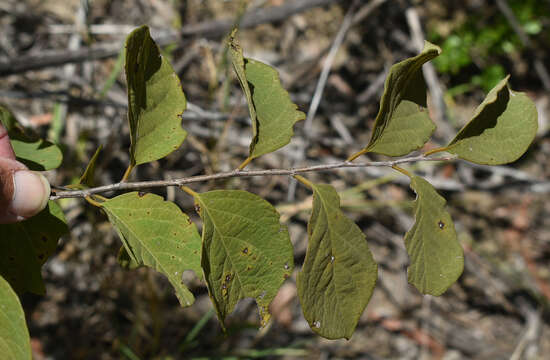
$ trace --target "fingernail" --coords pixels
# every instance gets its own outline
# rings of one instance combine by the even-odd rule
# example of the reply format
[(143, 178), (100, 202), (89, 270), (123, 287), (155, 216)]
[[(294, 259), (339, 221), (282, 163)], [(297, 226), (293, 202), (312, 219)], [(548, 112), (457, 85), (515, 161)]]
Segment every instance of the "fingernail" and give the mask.
[(26, 218), (30, 217), (36, 214), (46, 207), (50, 193), (50, 187), (49, 183), (45, 177), (38, 173), (26, 170), (21, 170), (14, 173), (14, 195), (11, 207), (12, 212), (21, 217)]

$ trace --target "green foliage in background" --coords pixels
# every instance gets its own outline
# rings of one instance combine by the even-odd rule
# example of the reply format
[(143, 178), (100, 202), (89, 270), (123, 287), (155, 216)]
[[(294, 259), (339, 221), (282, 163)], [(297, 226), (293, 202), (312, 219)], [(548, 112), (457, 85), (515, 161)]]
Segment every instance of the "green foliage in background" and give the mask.
[[(438, 71), (452, 75), (458, 75), (468, 67), (476, 64), (478, 73), (471, 76), (469, 85), (460, 87), (464, 92), (480, 86), (486, 93), (491, 90), (506, 74), (505, 68), (501, 65), (502, 59), (508, 57), (513, 63), (513, 54), (525, 50), (513, 28), (494, 4), (491, 11), (475, 11), (459, 15), (449, 14), (456, 19), (444, 19), (441, 23), (433, 22), (428, 27), (428, 37), (429, 41), (439, 44), (442, 49), (442, 55), (433, 61)], [(550, 17), (550, 4), (544, 1), (534, 0), (507, 0), (509, 5), (526, 33), (534, 37), (539, 36), (545, 44), (550, 45), (550, 36), (541, 34)]]

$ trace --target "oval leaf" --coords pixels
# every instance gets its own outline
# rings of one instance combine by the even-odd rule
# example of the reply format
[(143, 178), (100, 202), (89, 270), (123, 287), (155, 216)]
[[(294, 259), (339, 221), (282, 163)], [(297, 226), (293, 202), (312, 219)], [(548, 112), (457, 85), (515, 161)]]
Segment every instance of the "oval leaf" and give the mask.
[(128, 115), (131, 139), (130, 155), (132, 165), (137, 165), (159, 159), (171, 153), (181, 145), (187, 134), (181, 127), (181, 115), (186, 107), (186, 100), (178, 77), (169, 63), (160, 53), (159, 49), (151, 37), (147, 26), (143, 26), (131, 32), (126, 41), (126, 62), (125, 67), (128, 90)]
[(314, 331), (324, 337), (330, 339), (345, 338), (349, 339), (352, 335), (359, 319), (370, 299), (377, 279), (377, 266), (368, 247), (365, 236), (357, 225), (345, 216), (340, 207), (340, 198), (332, 186), (324, 184), (311, 184), (314, 192), (312, 214), (308, 224), (309, 243), (302, 270), (298, 276), (298, 292), (304, 316)]
[(420, 177), (412, 175), (410, 187), (417, 193), (417, 199), (413, 202), (416, 221), (412, 228), (405, 234), (405, 244), (411, 263), (408, 269), (408, 279), (421, 293), (438, 296), (444, 293), (458, 278), (462, 274), (464, 262), (463, 252), (462, 248), (458, 242), (454, 224), (449, 213), (445, 209), (446, 200), (439, 195), (430, 183)]
[(41, 295), (45, 293), (45, 289), (40, 271), (41, 267), (51, 255), (55, 252), (59, 238), (68, 231), (65, 218), (61, 209), (55, 202), (49, 201), (48, 206), (38, 214), (20, 223), (8, 224), (0, 224), (0, 234), (2, 234), (2, 241), (0, 241), (0, 273), (11, 285), (16, 292), (21, 293), (27, 291)]
[(26, 359), (31, 360), (31, 355), (30, 338), (26, 324), (25, 317), (22, 307), (16, 294), (11, 288), (7, 281), (0, 276), (0, 353), (4, 359), (14, 359), (21, 360)]
[(218, 317), (223, 325), (225, 317), (232, 311), (239, 300), (246, 297), (254, 298), (259, 308), (262, 326), (266, 324), (270, 317), (268, 307), (285, 279), (293, 272), (293, 249), (286, 226), (280, 225), (278, 214), (271, 204), (254, 194), (239, 190), (218, 190), (194, 195), (197, 209), (203, 221), (202, 239), (203, 243), (201, 261), (210, 296), (216, 309)]
[(16, 155), (17, 160), (23, 163), (31, 170), (40, 171), (50, 170), (59, 167), (62, 161), (62, 152), (56, 145), (48, 141), (41, 139), (35, 134), (21, 126), (11, 112), (6, 108), (0, 105), (0, 120), (7, 130), (10, 138), (10, 141)]
[(379, 111), (375, 121), (373, 132), (369, 144), (365, 147), (364, 152), (372, 152), (392, 156), (400, 156), (405, 155), (423, 146), (435, 130), (435, 126), (431, 120), (426, 109), (426, 86), (422, 74), (422, 65), (440, 54), (441, 48), (426, 41), (422, 52), (418, 55), (395, 64), (391, 68), (386, 80)]
[(509, 76), (498, 83), (488, 94), (484, 100), (477, 108), (472, 118), (448, 145), (446, 151), (456, 154), (461, 158), (479, 164), (497, 165), (513, 162), (523, 155), (534, 139), (538, 128), (537, 110), (532, 100), (524, 93), (511, 91), (507, 85)]
[(291, 101), (288, 93), (282, 86), (277, 71), (270, 66), (259, 61), (243, 57), (242, 49), (235, 38), (236, 30), (234, 30), (229, 39), (229, 46), (232, 63), (247, 100), (252, 124), (253, 138), (250, 145), (249, 160), (274, 151), (289, 143), (293, 135), (293, 127), (296, 122), (305, 119), (305, 114), (297, 109), (297, 105)]
[(194, 301), (194, 297), (181, 280), (183, 271), (192, 270), (199, 276), (201, 275), (200, 258), (200, 237), (195, 226), (189, 219), (174, 203), (165, 201), (158, 195), (133, 192), (124, 194), (108, 200), (101, 204), (108, 216), (109, 220), (116, 229), (123, 243), (126, 253), (119, 254), (119, 259), (127, 261), (130, 268), (142, 265), (151, 267), (166, 276), (175, 289), (178, 298), (182, 306), (190, 306)]

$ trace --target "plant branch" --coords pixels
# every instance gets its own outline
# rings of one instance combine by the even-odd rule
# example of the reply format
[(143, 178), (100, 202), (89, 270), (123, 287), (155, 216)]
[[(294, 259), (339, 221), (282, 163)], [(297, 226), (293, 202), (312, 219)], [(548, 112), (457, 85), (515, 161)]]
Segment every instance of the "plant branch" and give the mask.
[[(344, 40), (347, 33), (353, 24), (354, 15), (359, 4), (359, 0), (354, 0), (347, 12), (343, 20), (339, 30), (330, 48), (330, 50), (323, 64), (322, 68), (306, 117), (304, 127), (304, 141), (298, 151), (298, 157), (295, 158), (292, 165), (295, 166), (303, 160), (305, 156), (305, 151), (309, 144), (309, 140), (313, 125), (313, 119), (314, 119), (323, 95), (327, 80), (337, 53)], [(296, 181), (291, 181), (288, 188), (287, 201), (292, 201), (294, 197), (296, 186)], [(372, 4), (377, 1), (371, 1)]]
[(201, 175), (169, 180), (165, 180), (134, 182), (122, 182), (81, 190), (58, 191), (54, 190), (49, 200), (57, 200), (63, 198), (84, 198), (96, 194), (114, 191), (129, 190), (140, 190), (150, 188), (174, 186), (181, 186), (186, 184), (238, 177), (267, 176), (275, 176), (280, 175), (293, 176), (301, 173), (327, 171), (332, 169), (345, 168), (384, 167), (392, 167), (399, 164), (413, 163), (420, 161), (449, 161), (457, 158), (454, 155), (430, 158), (420, 155), (419, 156), (409, 157), (388, 161), (377, 161), (358, 163), (353, 163), (346, 161), (336, 163), (316, 165), (305, 167), (285, 169), (247, 170), (248, 171), (236, 170), (207, 175)]

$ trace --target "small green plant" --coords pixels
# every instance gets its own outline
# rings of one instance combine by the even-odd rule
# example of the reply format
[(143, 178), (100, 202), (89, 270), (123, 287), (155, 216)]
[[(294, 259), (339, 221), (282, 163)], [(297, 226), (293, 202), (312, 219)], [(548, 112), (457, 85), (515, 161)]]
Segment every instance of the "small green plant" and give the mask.
[[(537, 113), (533, 103), (525, 94), (509, 90), (507, 76), (491, 90), (471, 119), (449, 144), (418, 156), (402, 157), (424, 146), (435, 129), (426, 109), (426, 88), (421, 71), (422, 65), (438, 56), (441, 50), (427, 41), (421, 54), (395, 64), (389, 72), (370, 141), (363, 149), (342, 162), (291, 169), (244, 170), (257, 157), (274, 151), (289, 143), (295, 123), (305, 118), (280, 84), (278, 73), (269, 65), (244, 57), (234, 30), (228, 38), (230, 58), (247, 101), (252, 123), (252, 140), (247, 157), (235, 171), (164, 181), (127, 182), (128, 176), (136, 166), (162, 158), (177, 149), (187, 135), (181, 127), (181, 116), (187, 104), (179, 79), (150, 36), (148, 27), (142, 26), (127, 37), (125, 70), (128, 87), (128, 116), (131, 137), (130, 162), (120, 183), (95, 187), (94, 170), (100, 149), (94, 155), (77, 185), (68, 190), (53, 192), (49, 206), (37, 216), (21, 223), (0, 226), (0, 309), (0, 352), (16, 359), (30, 359), (29, 339), (16, 293), (28, 291), (39, 294), (45, 293), (39, 269), (55, 249), (58, 239), (67, 229), (61, 209), (54, 200), (70, 197), (81, 197), (106, 214), (122, 242), (118, 257), (120, 264), (126, 268), (148, 266), (167, 276), (182, 306), (192, 306), (195, 297), (180, 279), (183, 271), (192, 270), (205, 282), (221, 326), (241, 298), (254, 298), (258, 306), (262, 326), (270, 320), (268, 307), (282, 284), (294, 272), (293, 250), (287, 228), (279, 223), (279, 215), (272, 205), (257, 195), (241, 190), (214, 190), (199, 194), (187, 186), (192, 183), (222, 178), (281, 175), (292, 176), (313, 192), (313, 208), (308, 224), (309, 243), (303, 266), (297, 277), (298, 292), (304, 315), (314, 332), (329, 339), (350, 338), (372, 294), (377, 278), (377, 267), (362, 231), (340, 208), (340, 197), (331, 185), (313, 183), (302, 175), (308, 172), (348, 167), (388, 166), (408, 176), (417, 197), (413, 206), (416, 222), (405, 235), (404, 242), (411, 261), (408, 271), (409, 282), (423, 294), (442, 295), (463, 272), (463, 254), (450, 216), (445, 207), (446, 202), (428, 182), (399, 166), (410, 162), (461, 159), (480, 164), (504, 164), (518, 159), (533, 141), (537, 128)], [(59, 166), (61, 153), (54, 144), (28, 138), (8, 110), (2, 107), (1, 118), (10, 133), (17, 157), (41, 171)], [(177, 186), (194, 199), (196, 211), (202, 220), (202, 235), (177, 205), (142, 189), (160, 186)], [(353, 162), (367, 152), (402, 158), (379, 162)], [(110, 198), (100, 195), (111, 190), (132, 191)], [(446, 151), (451, 155), (436, 157), (430, 155)]]
[[(470, 78), (469, 82), (454, 87), (450, 92), (455, 94), (480, 87), (488, 93), (505, 75), (505, 68), (499, 64), (503, 58), (526, 50), (516, 33), (503, 14), (495, 8), (494, 13), (488, 12), (471, 13), (467, 16), (455, 15), (453, 21), (446, 20), (439, 25), (435, 24), (428, 31), (428, 40), (440, 44), (443, 51), (441, 56), (433, 61), (438, 71), (462, 78), (469, 73), (468, 68), (475, 65), (476, 69)], [(538, 35), (542, 30), (545, 21), (544, 17), (550, 9), (547, 3), (534, 0), (509, 0), (508, 3), (518, 20), (523, 31), (532, 36)], [(513, 55), (508, 61), (514, 61)], [(449, 33), (448, 26), (452, 27)], [(543, 37), (540, 41), (545, 41)]]

